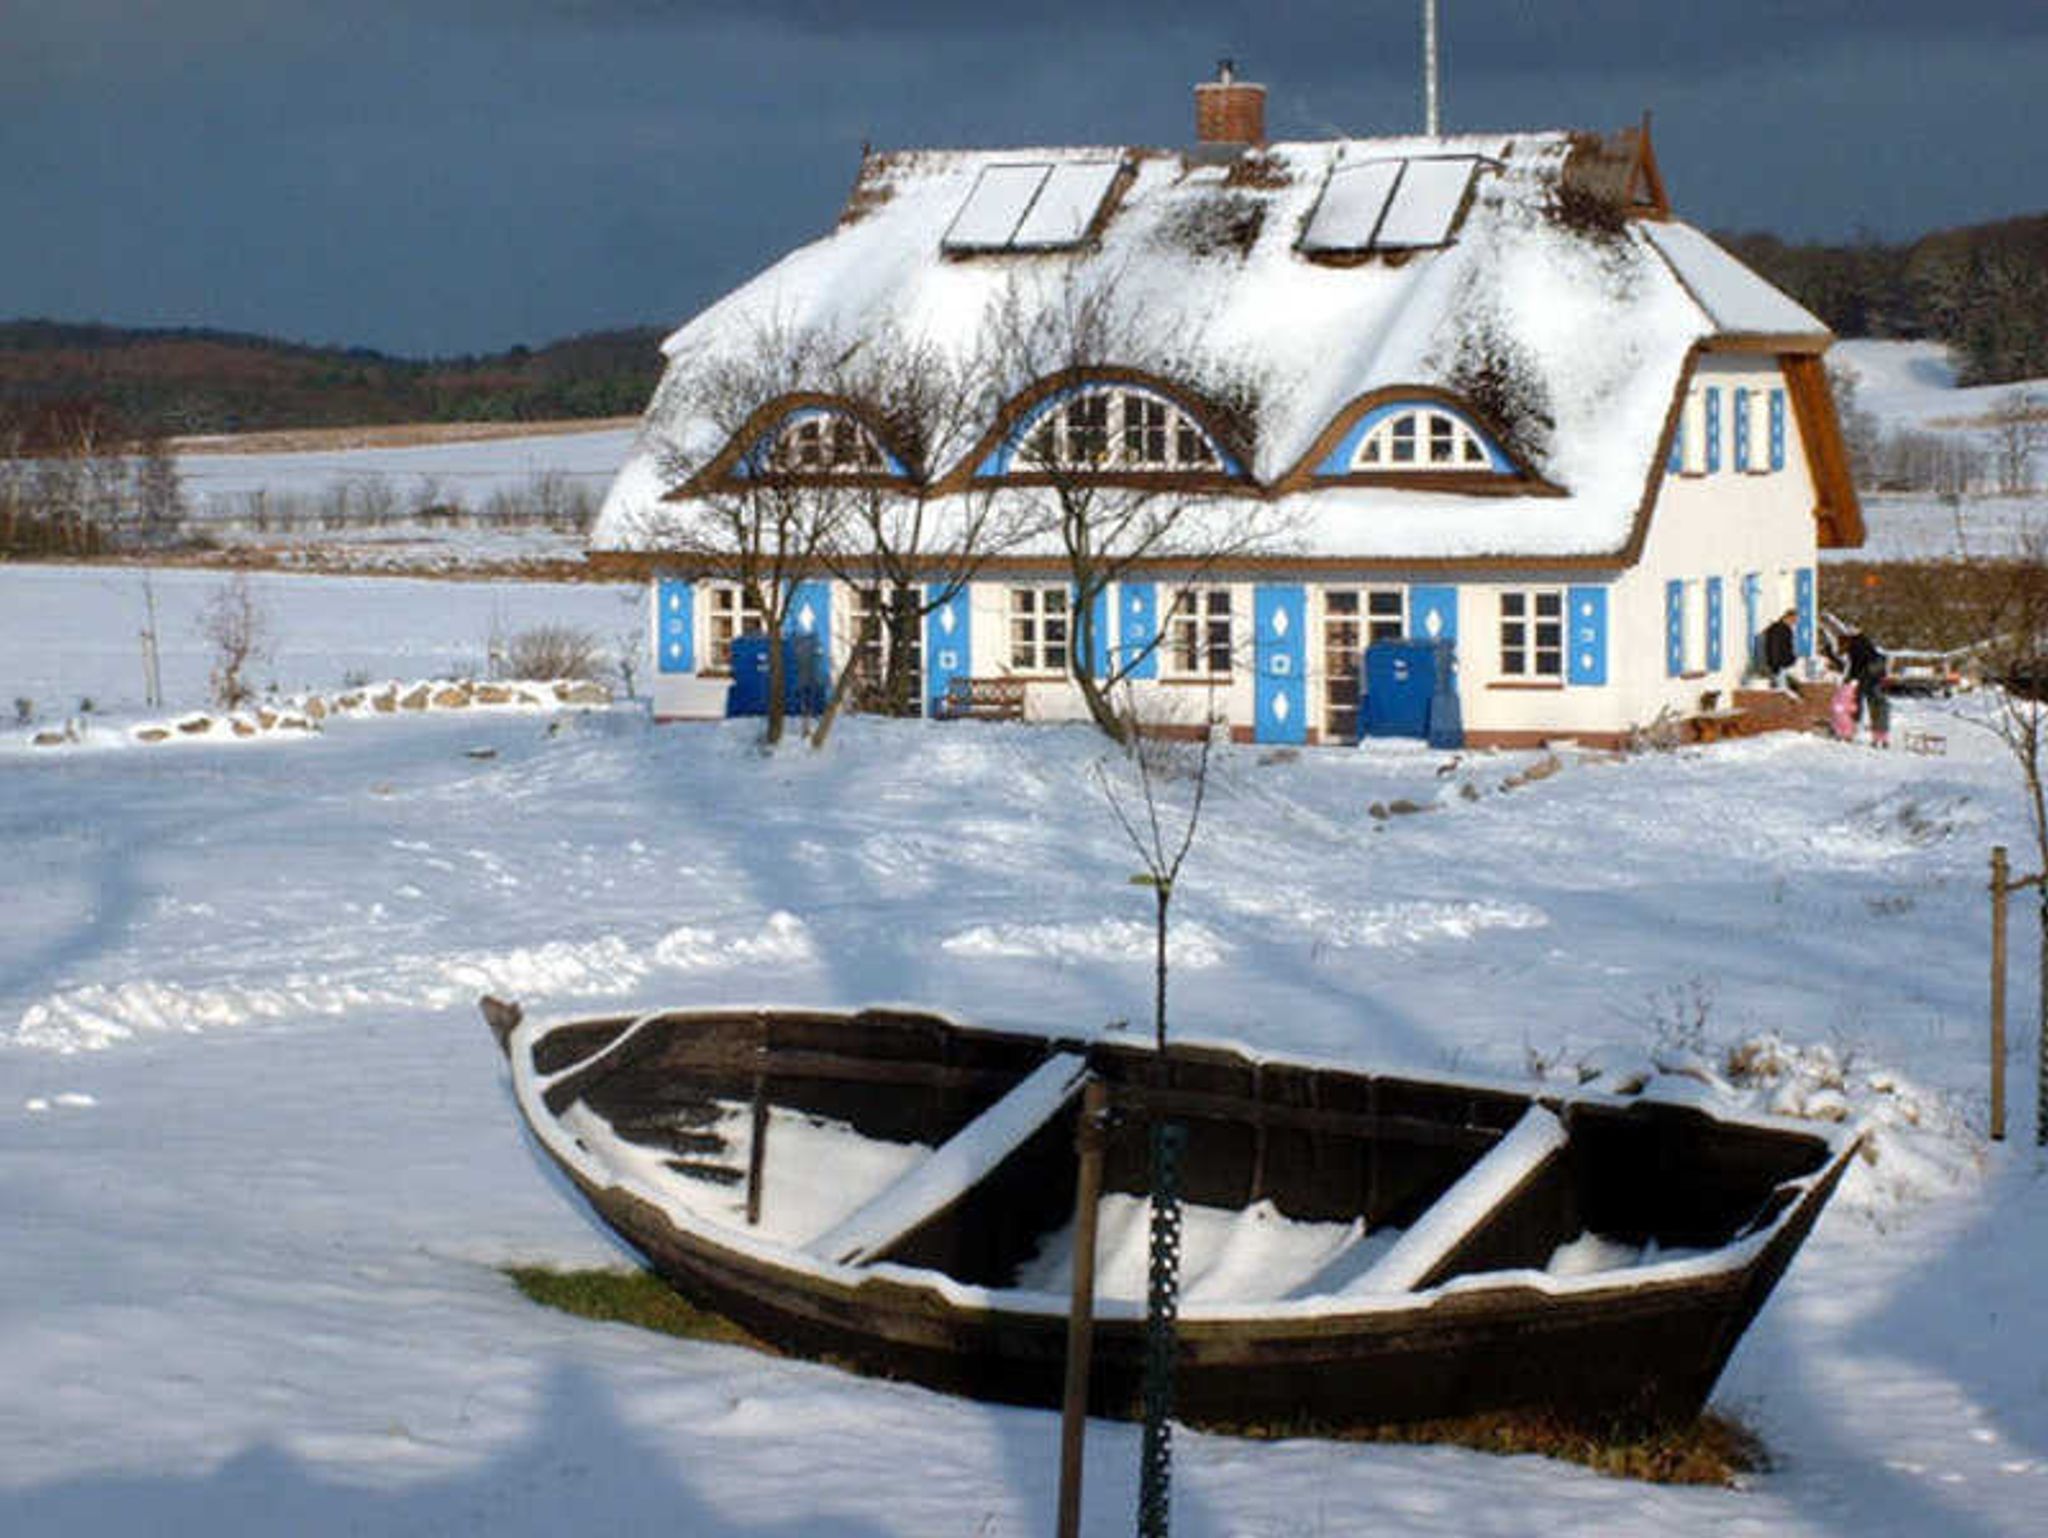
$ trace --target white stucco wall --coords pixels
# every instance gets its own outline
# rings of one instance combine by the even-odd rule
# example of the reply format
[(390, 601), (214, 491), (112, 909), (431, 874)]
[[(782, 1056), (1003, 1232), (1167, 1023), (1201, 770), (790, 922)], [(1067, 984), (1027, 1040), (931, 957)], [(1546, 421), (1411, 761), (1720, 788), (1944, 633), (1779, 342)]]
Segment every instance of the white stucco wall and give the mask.
[[(1775, 357), (1703, 354), (1689, 384), (1686, 433), (1694, 452), (1685, 471), (1657, 476), (1656, 499), (1639, 562), (1631, 568), (1555, 575), (1512, 572), (1430, 579), (1427, 587), (1455, 586), (1460, 695), (1467, 734), (1610, 735), (1652, 721), (1665, 709), (1689, 716), (1713, 690), (1726, 702), (1744, 682), (1751, 648), (1743, 579), (1755, 573), (1759, 583), (1756, 629), (1794, 603), (1795, 572), (1816, 566), (1815, 488), (1788, 393), (1784, 410), (1784, 469), (1770, 470), (1768, 406), (1756, 407), (1751, 471), (1735, 469), (1733, 409), (1737, 389), (1755, 392), (1760, 402), (1787, 385)], [(1499, 665), (1502, 592), (1552, 589), (1566, 596), (1566, 650), (1572, 643), (1569, 598), (1574, 587), (1605, 590), (1605, 683), (1561, 681), (1505, 678)], [(1233, 581), (1230, 587), (1236, 670), (1226, 683), (1173, 680), (1162, 647), (1158, 681), (1133, 683), (1136, 706), (1144, 717), (1192, 724), (1213, 716), (1250, 729), (1258, 706), (1252, 640), (1258, 582)], [(702, 673), (709, 659), (708, 605), (700, 595), (693, 614), (697, 675), (655, 672), (652, 686), (657, 716), (689, 719), (723, 714), (726, 678)], [(1320, 738), (1326, 721), (1324, 598), (1330, 588), (1417, 587), (1396, 577), (1363, 575), (1350, 579), (1305, 581), (1304, 697), (1308, 723)], [(971, 677), (1011, 675), (1009, 582), (995, 576), (970, 591)], [(1029, 676), (1027, 718), (1046, 721), (1086, 719), (1079, 689), (1069, 680), (1047, 674)], [(1690, 641), (1684, 672), (1670, 676), (1666, 648), (1667, 582), (1688, 583)], [(1719, 577), (1722, 594), (1720, 663), (1709, 668), (1701, 618), (1708, 579)], [(849, 590), (835, 583), (832, 601), (832, 663), (836, 670), (851, 648)], [(1702, 403), (1709, 388), (1721, 392), (1719, 469), (1705, 471)], [(1157, 582), (1159, 608), (1169, 603), (1170, 580)]]

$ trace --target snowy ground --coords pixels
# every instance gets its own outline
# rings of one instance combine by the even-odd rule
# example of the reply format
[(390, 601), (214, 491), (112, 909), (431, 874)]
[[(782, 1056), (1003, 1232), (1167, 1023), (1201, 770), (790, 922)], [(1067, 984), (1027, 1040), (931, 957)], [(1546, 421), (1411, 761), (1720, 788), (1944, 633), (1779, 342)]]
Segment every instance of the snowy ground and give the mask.
[[(1083, 729), (849, 722), (826, 752), (759, 756), (744, 725), (648, 728), (637, 713), (346, 720), (297, 740), (133, 746), (135, 573), (0, 568), (0, 657), (40, 695), (101, 702), (87, 746), (44, 750), (0, 734), (0, 1363), (0, 1534), (660, 1533), (780, 1537), (1044, 1534), (1056, 1484), (1056, 1419), (567, 1318), (523, 1302), (496, 1269), (505, 1262), (614, 1263), (621, 1255), (523, 1141), (474, 996), (496, 990), (547, 1012), (761, 999), (841, 1005), (906, 999), (993, 1023), (1090, 1028), (1146, 1010), (1149, 902), (1088, 776), (1098, 745)], [(1623, 761), (1567, 756), (1556, 773), (1515, 783), (1534, 755), (1444, 755), (1408, 745), (1290, 755), (1228, 750), (1177, 908), (1177, 1030), (1389, 1066), (1523, 1077), (1656, 1057), (1673, 1066), (1775, 1032), (1797, 1071), (1752, 1097), (1820, 1107), (1836, 1092), (1874, 1125), (1877, 1162), (1859, 1167), (1740, 1350), (1717, 1398), (1761, 1430), (1781, 1462), (1741, 1492), (1652, 1489), (1545, 1462), (1451, 1451), (1184, 1436), (1177, 1442), (1175, 1531), (1198, 1538), (1335, 1534), (2034, 1534), (2048, 1501), (2048, 1180), (2030, 1142), (2034, 1033), (2016, 1008), (2014, 1143), (1984, 1144), (1987, 848), (2025, 842), (2012, 770), (1951, 706), (1901, 700), (1898, 725), (1946, 738), (1936, 757), (1784, 737)], [(287, 686), (435, 673), (479, 650), (497, 605), (510, 626), (631, 611), (615, 590), (276, 578)], [(1089, 1435), (1088, 1530), (1129, 1530), (1138, 1449), (1130, 1427), (1097, 1425)], [(192, 658), (166, 669), (173, 706), (198, 702)], [(160, 577), (186, 603), (208, 579)], [(1429, 811), (1374, 818), (1402, 796)]]

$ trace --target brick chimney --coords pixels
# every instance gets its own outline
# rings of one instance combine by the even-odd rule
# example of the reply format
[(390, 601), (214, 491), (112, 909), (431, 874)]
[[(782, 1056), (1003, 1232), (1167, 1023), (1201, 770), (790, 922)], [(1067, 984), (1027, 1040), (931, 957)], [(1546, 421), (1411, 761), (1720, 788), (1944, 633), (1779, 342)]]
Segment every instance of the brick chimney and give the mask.
[(1233, 61), (1226, 59), (1219, 63), (1217, 79), (1195, 85), (1196, 128), (1198, 141), (1203, 144), (1232, 145), (1256, 145), (1265, 142), (1264, 121), (1265, 86), (1236, 80)]

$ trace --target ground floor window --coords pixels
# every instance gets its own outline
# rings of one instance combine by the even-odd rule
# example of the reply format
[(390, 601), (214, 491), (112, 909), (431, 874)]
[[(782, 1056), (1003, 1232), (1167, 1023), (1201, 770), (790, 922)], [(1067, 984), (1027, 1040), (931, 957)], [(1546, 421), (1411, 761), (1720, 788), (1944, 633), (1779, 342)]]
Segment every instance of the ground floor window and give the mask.
[(1504, 678), (1519, 679), (1562, 680), (1564, 669), (1565, 597), (1561, 589), (1503, 590), (1499, 595), (1500, 673)]
[(1022, 673), (1064, 674), (1068, 669), (1071, 611), (1069, 591), (1063, 586), (1012, 586), (1008, 591), (1009, 668)]
[(1364, 694), (1363, 659), (1365, 648), (1374, 642), (1402, 638), (1407, 629), (1405, 589), (1397, 587), (1377, 588), (1330, 588), (1323, 591), (1323, 656), (1324, 732), (1331, 741), (1352, 742), (1359, 736), (1359, 713)]
[(714, 584), (707, 592), (708, 656), (709, 668), (713, 671), (730, 671), (732, 664), (732, 642), (738, 636), (764, 633), (766, 627), (765, 619), (757, 606), (743, 602), (741, 589), (735, 584)]
[[(917, 683), (922, 674), (921, 605), (917, 588), (903, 584), (893, 588), (877, 585), (853, 588), (851, 596), (852, 642), (852, 691), (855, 707), (863, 710), (917, 713), (920, 703)], [(906, 677), (898, 682), (891, 679), (889, 617), (892, 607), (900, 618), (908, 644), (900, 665)], [(891, 688), (892, 681), (901, 683), (902, 687)]]
[(1232, 593), (1228, 587), (1189, 588), (1177, 593), (1166, 625), (1166, 669), (1171, 676), (1186, 678), (1229, 678), (1233, 665)]

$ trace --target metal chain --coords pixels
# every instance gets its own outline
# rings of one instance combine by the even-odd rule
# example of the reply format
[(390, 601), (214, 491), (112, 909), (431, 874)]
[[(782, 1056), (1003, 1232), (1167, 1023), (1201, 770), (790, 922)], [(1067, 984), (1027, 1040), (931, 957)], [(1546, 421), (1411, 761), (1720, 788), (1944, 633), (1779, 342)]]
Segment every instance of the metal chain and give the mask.
[(2037, 980), (2042, 1002), (2037, 1011), (2037, 1075), (2036, 1148), (2048, 1148), (2048, 871), (2044, 871), (2038, 879), (2042, 879), (2041, 897), (2042, 911), (2040, 920), (2038, 960), (2042, 970)]
[(1139, 1538), (1166, 1538), (1170, 1530), (1171, 1424), (1174, 1396), (1175, 1336), (1179, 1297), (1182, 1220), (1180, 1197), (1181, 1160), (1188, 1139), (1185, 1127), (1155, 1120), (1151, 1136), (1151, 1198), (1146, 1349), (1143, 1380), (1144, 1413), (1138, 1529)]

